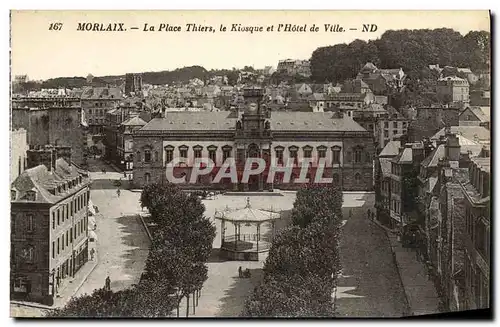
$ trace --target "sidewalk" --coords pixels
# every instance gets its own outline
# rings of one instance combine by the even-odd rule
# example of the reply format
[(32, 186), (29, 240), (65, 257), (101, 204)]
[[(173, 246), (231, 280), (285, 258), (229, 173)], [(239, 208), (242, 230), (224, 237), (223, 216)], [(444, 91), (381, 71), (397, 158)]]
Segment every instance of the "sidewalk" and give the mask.
[(439, 313), (439, 299), (433, 283), (429, 278), (424, 264), (420, 262), (416, 259), (416, 253), (413, 249), (407, 248), (403, 248), (401, 243), (397, 240), (397, 236), (391, 233), (387, 233), (399, 272), (409, 306), (411, 315), (422, 315)]
[(59, 292), (59, 296), (54, 299), (54, 303), (53, 307), (56, 308), (63, 307), (70, 299), (82, 286), (92, 272), (98, 265), (97, 254), (94, 261), (89, 261), (77, 272), (77, 276), (71, 281), (69, 280), (64, 283), (66, 284), (62, 286)]
[(12, 304), (24, 307), (29, 307), (48, 310), (65, 307), (64, 306), (70, 299), (81, 287), (85, 282), (92, 271), (96, 268), (99, 261), (95, 260), (93, 261), (89, 261), (78, 271), (77, 276), (70, 283), (70, 280), (66, 281), (61, 287), (61, 289), (59, 293), (59, 297), (54, 297), (54, 303), (51, 307), (43, 304), (31, 302), (19, 301), (14, 300), (9, 302)]

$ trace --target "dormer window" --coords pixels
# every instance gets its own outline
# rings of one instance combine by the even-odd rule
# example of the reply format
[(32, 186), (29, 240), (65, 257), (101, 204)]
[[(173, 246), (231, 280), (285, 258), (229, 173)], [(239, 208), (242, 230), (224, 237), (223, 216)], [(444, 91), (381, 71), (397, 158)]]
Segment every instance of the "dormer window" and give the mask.
[(36, 193), (33, 191), (27, 191), (26, 194), (26, 200), (31, 201), (35, 201), (36, 199)]
[(11, 201), (12, 201), (16, 200), (17, 194), (16, 190), (11, 190)]

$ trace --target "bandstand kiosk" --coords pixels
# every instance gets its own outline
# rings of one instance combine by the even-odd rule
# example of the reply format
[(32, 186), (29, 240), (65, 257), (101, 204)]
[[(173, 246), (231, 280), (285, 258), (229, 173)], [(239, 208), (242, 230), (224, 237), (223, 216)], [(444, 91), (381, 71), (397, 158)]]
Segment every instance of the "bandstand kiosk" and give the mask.
[[(221, 255), (229, 260), (248, 261), (257, 261), (262, 260), (267, 256), (275, 231), (275, 220), (281, 218), (281, 211), (259, 209), (251, 208), (249, 197), (245, 207), (241, 209), (232, 210), (226, 207), (224, 210), (217, 210), (214, 218), (221, 221)], [(234, 228), (234, 234), (228, 236), (226, 223), (230, 223)], [(266, 225), (271, 227), (261, 234), (261, 226)], [(252, 233), (254, 227), (257, 233)], [(245, 230), (241, 233), (242, 226)]]

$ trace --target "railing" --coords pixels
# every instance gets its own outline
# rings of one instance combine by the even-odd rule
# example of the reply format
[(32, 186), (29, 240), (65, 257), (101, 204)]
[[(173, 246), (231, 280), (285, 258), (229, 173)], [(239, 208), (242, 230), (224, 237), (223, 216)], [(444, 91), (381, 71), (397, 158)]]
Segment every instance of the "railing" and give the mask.
[(257, 240), (265, 242), (271, 242), (271, 237), (266, 236), (262, 235), (261, 234), (259, 238), (259, 235), (255, 233), (250, 233), (246, 234), (240, 234), (238, 239), (237, 240), (237, 235), (233, 235), (225, 236), (224, 238), (224, 242), (235, 242), (236, 240), (246, 242), (257, 242)]

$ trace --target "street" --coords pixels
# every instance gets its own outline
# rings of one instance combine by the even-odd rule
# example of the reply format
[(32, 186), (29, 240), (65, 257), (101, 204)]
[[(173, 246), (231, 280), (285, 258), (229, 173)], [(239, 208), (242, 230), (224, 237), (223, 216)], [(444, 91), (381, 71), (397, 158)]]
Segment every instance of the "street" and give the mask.
[(98, 166), (104, 168), (108, 171), (104, 174), (98, 169), (92, 169), (96, 172), (90, 172), (93, 182), (91, 192), (91, 200), (99, 209), (96, 219), (97, 227), (96, 233), (98, 238), (97, 243), (97, 256), (99, 263), (75, 296), (90, 294), (95, 289), (103, 287), (107, 275), (111, 280), (111, 290), (116, 291), (125, 289), (138, 281), (143, 270), (149, 247), (149, 240), (141, 223), (138, 216), (141, 209), (139, 203), (140, 194), (121, 188), (120, 198), (116, 194), (117, 187), (112, 183), (123, 175), (102, 164)]
[[(383, 230), (367, 218), (367, 209), (373, 210), (373, 194), (360, 197), (344, 195), (343, 217), (346, 221), (343, 227), (340, 248), (340, 255), (343, 268), (338, 284), (336, 306), (336, 314), (340, 317), (400, 317), (407, 313), (406, 300), (398, 272), (394, 262), (389, 242)], [(352, 210), (352, 217), (349, 218), (348, 210)]]

